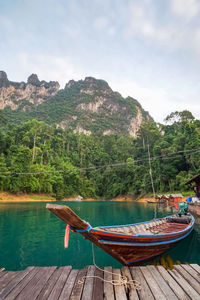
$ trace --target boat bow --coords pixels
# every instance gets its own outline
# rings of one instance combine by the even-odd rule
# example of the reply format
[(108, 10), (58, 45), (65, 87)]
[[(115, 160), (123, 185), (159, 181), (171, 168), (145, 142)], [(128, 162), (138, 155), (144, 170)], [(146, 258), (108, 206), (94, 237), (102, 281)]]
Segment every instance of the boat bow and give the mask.
[(82, 234), (86, 240), (87, 238), (96, 245), (101, 248), (116, 259), (122, 264), (137, 265), (154, 258), (162, 254), (166, 251), (170, 249), (176, 244), (191, 233), (194, 225), (194, 220), (193, 216), (189, 214), (181, 217), (176, 216), (172, 216), (169, 218), (165, 218), (134, 224), (114, 226), (105, 226), (92, 228), (90, 224), (80, 218), (73, 210), (66, 206), (53, 204), (47, 204), (46, 207), (48, 209), (71, 227), (72, 231), (74, 231)]

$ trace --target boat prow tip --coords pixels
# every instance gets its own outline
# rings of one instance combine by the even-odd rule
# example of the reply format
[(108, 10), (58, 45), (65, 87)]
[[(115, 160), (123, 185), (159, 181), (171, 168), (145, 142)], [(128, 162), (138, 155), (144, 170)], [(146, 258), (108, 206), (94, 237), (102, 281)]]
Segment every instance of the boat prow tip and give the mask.
[(58, 209), (69, 208), (67, 206), (63, 205), (53, 204), (47, 203), (46, 206), (47, 209), (53, 209), (60, 210)]

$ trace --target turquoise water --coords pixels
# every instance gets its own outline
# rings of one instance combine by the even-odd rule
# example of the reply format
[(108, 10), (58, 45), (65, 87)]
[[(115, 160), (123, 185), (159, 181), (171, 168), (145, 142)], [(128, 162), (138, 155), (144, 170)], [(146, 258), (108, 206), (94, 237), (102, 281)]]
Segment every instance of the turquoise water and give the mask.
[[(24, 269), (29, 266), (53, 266), (71, 265), (75, 268), (80, 268), (92, 263), (91, 243), (83, 238), (80, 234), (70, 233), (69, 248), (64, 250), (64, 243), (65, 223), (48, 211), (45, 207), (46, 203), (16, 203), (0, 204), (0, 268), (4, 267), (8, 270), (19, 270)], [(66, 202), (79, 216), (88, 221), (92, 226), (126, 224), (140, 222), (152, 219), (154, 215), (154, 205), (148, 204), (129, 202), (101, 201), (93, 202)], [(195, 229), (186, 239), (181, 242), (173, 249), (167, 252), (174, 261), (179, 260), (182, 262), (196, 263), (200, 264), (200, 225), (196, 224)], [(96, 263), (101, 267), (110, 265), (114, 267), (121, 267), (119, 263), (103, 251), (95, 246), (95, 255)], [(161, 206), (158, 210), (158, 218), (172, 213)], [(66, 204), (66, 203), (59, 202), (59, 204)]]

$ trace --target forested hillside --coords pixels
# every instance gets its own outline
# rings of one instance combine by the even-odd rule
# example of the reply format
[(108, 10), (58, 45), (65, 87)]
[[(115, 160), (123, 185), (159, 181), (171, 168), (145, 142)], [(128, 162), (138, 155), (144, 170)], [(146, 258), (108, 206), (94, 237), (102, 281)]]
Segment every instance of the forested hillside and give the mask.
[(14, 192), (38, 192), (54, 194), (57, 199), (80, 194), (85, 197), (98, 197), (111, 198), (121, 194), (129, 193), (137, 195), (152, 193), (149, 171), (148, 153), (147, 148), (149, 144), (156, 193), (175, 191), (183, 191), (187, 188), (184, 184), (190, 177), (200, 172), (200, 120), (195, 120), (191, 114), (187, 111), (172, 113), (167, 119), (172, 125), (165, 125), (148, 122), (141, 124), (137, 139), (129, 136), (106, 135), (106, 136), (93, 134), (89, 135), (75, 133), (51, 126), (42, 121), (32, 120), (16, 125), (8, 123), (5, 115), (1, 110), (0, 117), (0, 190)]
[(94, 77), (87, 77), (83, 80), (76, 81), (71, 80), (66, 84), (64, 89), (59, 89), (59, 83), (54, 81), (47, 82), (39, 80), (36, 74), (33, 74), (28, 78), (27, 83), (22, 82), (20, 83), (9, 81), (5, 72), (0, 71), (0, 109), (3, 109), (8, 119), (9, 123), (19, 124), (25, 121), (36, 119), (63, 129), (79, 133), (105, 135), (111, 134), (136, 136), (141, 124), (146, 121), (153, 121), (149, 113), (145, 111), (137, 100), (130, 97), (124, 98), (117, 92), (115, 92), (111, 89), (106, 81), (93, 78)]

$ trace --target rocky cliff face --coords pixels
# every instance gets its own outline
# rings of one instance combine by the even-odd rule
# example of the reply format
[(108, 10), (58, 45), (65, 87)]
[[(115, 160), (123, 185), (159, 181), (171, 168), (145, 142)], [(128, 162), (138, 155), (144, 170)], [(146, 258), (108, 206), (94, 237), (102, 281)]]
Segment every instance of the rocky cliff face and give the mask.
[[(40, 81), (35, 73), (28, 77), (27, 83), (23, 82), (18, 83), (16, 82), (9, 81), (5, 72), (0, 71), (0, 109), (4, 109), (8, 105), (13, 111), (19, 108), (20, 104), (24, 103), (23, 108), (24, 111), (29, 110), (34, 106), (37, 106), (56, 94), (60, 87), (58, 82), (52, 81), (48, 82), (44, 81)], [(23, 102), (26, 101), (26, 103)]]
[(105, 81), (96, 79), (92, 77), (86, 77), (84, 81), (77, 81), (72, 80), (67, 83), (64, 91), (71, 94), (76, 93), (76, 98), (79, 101), (74, 101), (73, 109), (74, 115), (68, 115), (64, 121), (63, 120), (59, 123), (56, 124), (64, 129), (72, 127), (73, 131), (86, 134), (90, 134), (99, 132), (104, 135), (113, 134), (124, 134), (136, 137), (139, 129), (142, 123), (143, 122), (152, 120), (148, 113), (144, 111), (138, 101), (130, 97), (124, 99), (118, 92), (114, 92)]
[(87, 77), (83, 80), (76, 81), (70, 80), (66, 85), (64, 89), (60, 90), (58, 82), (52, 81), (48, 83), (44, 81), (39, 81), (37, 75), (33, 74), (29, 77), (27, 83), (22, 82), (18, 83), (12, 82), (7, 79), (7, 73), (0, 71), (0, 109), (4, 109), (7, 105), (11, 110), (6, 108), (5, 111), (10, 122), (18, 122), (35, 118), (57, 126), (67, 130), (71, 130), (75, 132), (87, 134), (109, 135), (109, 134), (137, 136), (137, 133), (142, 123), (153, 120), (148, 113), (144, 111), (140, 104), (137, 100), (130, 97), (124, 98), (117, 92), (112, 91), (107, 82), (103, 80), (98, 80), (92, 77)]

